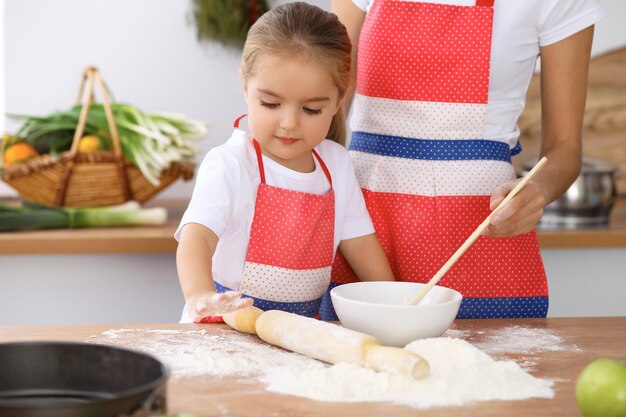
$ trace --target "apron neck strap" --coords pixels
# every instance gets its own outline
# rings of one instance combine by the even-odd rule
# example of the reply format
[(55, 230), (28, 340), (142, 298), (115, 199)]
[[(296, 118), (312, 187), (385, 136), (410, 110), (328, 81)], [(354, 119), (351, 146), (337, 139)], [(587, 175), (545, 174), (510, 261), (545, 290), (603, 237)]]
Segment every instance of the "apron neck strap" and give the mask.
[(266, 183), (265, 176), (263, 160), (262, 159), (262, 155), (258, 141), (254, 138), (252, 139), (256, 154), (257, 158), (260, 175), (261, 179), (261, 183), (264, 184)]
[[(252, 140), (255, 149), (262, 184), (266, 183), (264, 168), (262, 157), (262, 153), (258, 142), (254, 137)], [(329, 171), (322, 159), (316, 151), (312, 148), (312, 152), (319, 162), (320, 166), (325, 174), (330, 184), (332, 189), (332, 179)], [(237, 124), (241, 117), (235, 122)], [(237, 128), (237, 125), (234, 126)]]
[(494, 0), (476, 0), (476, 6), (491, 7), (493, 7), (494, 3)]
[(332, 187), (332, 179), (329, 171), (327, 167), (320, 156), (315, 150), (316, 149), (312, 149), (312, 152), (314, 156), (318, 159), (320, 166), (324, 172), (330, 184), (331, 189)]
[(238, 129), (239, 128), (239, 124), (241, 120), (242, 119), (247, 116), (247, 114), (243, 114), (243, 115), (237, 118), (234, 122), (234, 128)]

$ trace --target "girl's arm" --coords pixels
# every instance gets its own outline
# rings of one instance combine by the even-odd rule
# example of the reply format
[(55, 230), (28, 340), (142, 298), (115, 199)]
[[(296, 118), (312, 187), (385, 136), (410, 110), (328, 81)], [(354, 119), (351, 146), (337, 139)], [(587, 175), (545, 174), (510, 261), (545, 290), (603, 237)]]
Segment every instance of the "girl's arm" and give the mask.
[[(586, 97), (589, 60), (593, 35), (593, 25), (563, 40), (541, 48), (541, 84), (542, 130), (541, 155), (548, 157), (548, 162), (532, 181), (494, 217), (486, 234), (492, 236), (505, 237), (526, 233), (533, 230), (543, 214), (543, 207), (561, 196), (575, 180), (579, 174), (581, 166), (581, 131)], [(490, 204), (492, 211), (515, 185), (516, 180), (497, 187), (492, 195)]]
[(241, 293), (232, 291), (218, 294), (213, 283), (212, 268), (212, 259), (218, 240), (217, 235), (207, 227), (196, 223), (190, 223), (185, 225), (182, 230), (176, 256), (178, 274), (181, 287), (187, 306), (187, 311), (191, 319), (196, 321), (203, 317), (222, 314), (252, 305), (253, 299), (241, 299)]
[(375, 234), (367, 235), (341, 241), (339, 248), (348, 263), (361, 281), (394, 281), (394, 277), (387, 258), (379, 241)]
[(361, 29), (366, 13), (360, 9), (350, 0), (332, 0), (331, 5), (331, 11), (337, 15), (339, 19), (346, 27), (352, 46), (352, 63), (351, 67), (352, 79), (351, 89), (347, 92), (343, 104), (346, 116), (348, 115), (356, 87), (356, 79), (357, 57), (358, 42)]

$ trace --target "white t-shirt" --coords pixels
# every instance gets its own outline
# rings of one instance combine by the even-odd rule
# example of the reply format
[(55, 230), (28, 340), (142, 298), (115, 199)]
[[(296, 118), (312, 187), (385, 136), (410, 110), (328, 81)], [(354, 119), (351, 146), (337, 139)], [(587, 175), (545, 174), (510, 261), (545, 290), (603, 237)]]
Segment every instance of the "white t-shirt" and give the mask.
[[(230, 289), (238, 289), (242, 278), (254, 212), (257, 190), (260, 183), (260, 177), (256, 154), (248, 133), (236, 129), (230, 139), (224, 144), (210, 150), (206, 155), (198, 171), (192, 197), (174, 237), (179, 240), (183, 226), (188, 223), (198, 223), (210, 229), (220, 238), (213, 258), (213, 278)], [(374, 229), (348, 153), (344, 147), (330, 140), (325, 140), (315, 148), (331, 174), (335, 196), (335, 216), (334, 247), (335, 251), (341, 241), (374, 233)], [(267, 184), (282, 188), (323, 195), (330, 189), (328, 180), (315, 157), (316, 168), (312, 173), (301, 173), (287, 168), (267, 157), (263, 156)]]
[[(513, 143), (519, 138), (518, 118), (525, 106), (525, 97), (541, 47), (558, 42), (596, 23), (604, 17), (604, 10), (599, 0), (495, 0), (493, 25), (489, 89), (484, 138)], [(476, 4), (476, 0), (421, 0), (427, 2), (472, 6)], [(369, 9), (373, 0), (352, 0), (356, 6), (365, 11)], [(351, 130), (356, 130), (352, 123)]]

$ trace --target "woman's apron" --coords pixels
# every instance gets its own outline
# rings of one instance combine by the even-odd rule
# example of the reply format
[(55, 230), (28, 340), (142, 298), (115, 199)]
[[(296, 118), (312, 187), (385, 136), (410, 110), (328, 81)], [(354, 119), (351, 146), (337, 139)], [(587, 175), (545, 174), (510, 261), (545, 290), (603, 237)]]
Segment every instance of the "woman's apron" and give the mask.
[[(262, 154), (258, 142), (253, 139), (261, 180), (257, 193), (248, 249), (241, 284), (236, 290), (253, 299), (255, 306), (263, 310), (277, 309), (312, 317), (319, 315), (322, 297), (329, 286), (334, 250), (335, 201), (331, 175), (322, 159), (316, 151), (312, 151), (330, 184), (330, 190), (322, 195), (296, 191), (272, 186), (266, 183)], [(218, 292), (223, 292), (231, 290), (216, 281), (215, 285)], [(234, 124), (238, 127), (239, 118)], [(215, 321), (213, 318), (203, 321)]]
[[(512, 150), (506, 142), (483, 138), (488, 95), (493, 11), (493, 0), (477, 1), (475, 6), (461, 6), (408, 1), (375, 0), (367, 15), (360, 35), (357, 90), (354, 103), (350, 152), (378, 236), (390, 260), (396, 279), (404, 281), (427, 282), (489, 214), (490, 195), (497, 185), (516, 178), (510, 157), (519, 151), (518, 147)], [(512, 317), (544, 317), (548, 307), (547, 283), (535, 232), (509, 238), (480, 237), (440, 281), (439, 285), (456, 289), (464, 295), (458, 318)], [(339, 253), (333, 268), (333, 286), (356, 279)]]

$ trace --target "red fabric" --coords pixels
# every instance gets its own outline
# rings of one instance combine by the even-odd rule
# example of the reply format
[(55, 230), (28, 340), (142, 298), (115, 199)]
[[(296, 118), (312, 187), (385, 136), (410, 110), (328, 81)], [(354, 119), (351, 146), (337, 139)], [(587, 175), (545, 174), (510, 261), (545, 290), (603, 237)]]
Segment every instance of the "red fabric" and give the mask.
[(266, 180), (262, 155), (260, 148), (260, 146), (257, 140), (253, 138), (252, 142), (255, 149), (257, 158), (257, 162), (259, 169), (261, 184), (266, 184)]
[(334, 245), (334, 195), (330, 173), (319, 155), (313, 149), (313, 154), (318, 160), (331, 185), (330, 191), (322, 195), (295, 191), (272, 186), (265, 184), (264, 170), (260, 147), (257, 141), (253, 140), (262, 181), (258, 188), (246, 262), (268, 265), (297, 270), (325, 268), (332, 264)]
[(318, 161), (320, 165), (320, 166), (328, 180), (331, 187), (332, 187), (332, 178), (329, 170), (328, 169), (326, 165), (315, 149), (312, 149), (312, 152), (315, 157)]
[(292, 269), (314, 269), (326, 267), (332, 264), (334, 231), (334, 198), (332, 190), (326, 195), (318, 195), (297, 192), (261, 184), (258, 190), (255, 211), (246, 261)]
[(246, 114), (244, 114), (236, 119), (233, 124), (233, 127), (237, 129), (239, 128), (239, 124), (242, 119), (248, 115)]
[[(470, 7), (405, 1), (376, 0), (368, 13), (361, 32), (358, 67), (358, 92), (363, 95), (392, 99), (437, 102), (487, 104), (488, 93), (493, 7)], [(488, 196), (424, 196), (363, 190), (367, 206), (375, 226), (376, 233), (388, 257), (397, 280), (426, 283), (440, 269), (490, 213)], [(547, 297), (547, 283), (536, 236), (533, 232), (511, 238), (492, 238), (481, 236), (440, 280), (439, 285), (458, 290), (467, 298)], [(342, 256), (336, 256), (332, 278), (332, 283), (353, 282), (356, 278)]]
[[(437, 272), (483, 220), (489, 215), (489, 196), (426, 197), (403, 194), (379, 193), (363, 190), (378, 237), (391, 263), (395, 278), (402, 281), (427, 282)], [(439, 285), (456, 289), (466, 297), (519, 297), (546, 296), (548, 292), (545, 274), (541, 260), (536, 236), (534, 232), (510, 238), (493, 238), (480, 236), (440, 281)], [(338, 257), (333, 269), (342, 274), (342, 278), (334, 278), (333, 282), (340, 280), (349, 281), (353, 278), (345, 273), (347, 265), (341, 265), (342, 259)]]
[(222, 317), (223, 316), (208, 316), (204, 317), (195, 323), (209, 324), (210, 323), (223, 323), (224, 321)]
[[(493, 9), (486, 7), (469, 7), (407, 1), (375, 1), (362, 28), (359, 42), (358, 75), (358, 94), (400, 100), (460, 103), (487, 103)], [(404, 21), (421, 23), (412, 25), (400, 25)]]
[(288, 309), (289, 303), (293, 303), (294, 312), (298, 312), (302, 302), (320, 300), (330, 281), (330, 268), (332, 264), (334, 248), (335, 199), (330, 173), (319, 155), (313, 150), (313, 155), (317, 159), (329, 182), (330, 190), (323, 194), (316, 194), (291, 190), (266, 184), (262, 157), (259, 142), (253, 141), (262, 182), (258, 187), (243, 277), (239, 290), (250, 296), (261, 298), (268, 302), (276, 301), (280, 303), (282, 309)]

